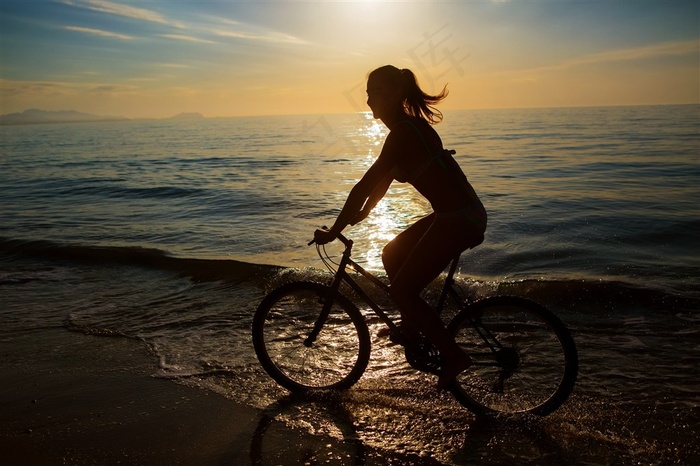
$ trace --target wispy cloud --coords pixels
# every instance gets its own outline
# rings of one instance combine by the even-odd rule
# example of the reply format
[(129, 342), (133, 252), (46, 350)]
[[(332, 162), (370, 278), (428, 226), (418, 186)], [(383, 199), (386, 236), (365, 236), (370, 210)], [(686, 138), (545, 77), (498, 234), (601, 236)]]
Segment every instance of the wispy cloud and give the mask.
[(676, 56), (693, 55), (697, 56), (700, 51), (700, 40), (696, 39), (692, 40), (660, 43), (631, 48), (612, 50), (604, 52), (589, 54), (566, 60), (557, 64), (536, 69), (537, 71), (567, 69), (576, 67), (608, 63), (655, 59), (666, 56)]
[(601, 63), (641, 60), (657, 58), (665, 56), (679, 56), (691, 54), (697, 55), (700, 50), (700, 40), (692, 40), (654, 44), (645, 46), (625, 49), (615, 50), (587, 55), (571, 60), (563, 62), (562, 65), (568, 67)]
[(0, 78), (0, 95), (9, 100), (20, 99), (27, 97), (33, 98), (42, 97), (53, 99), (57, 98), (72, 97), (83, 95), (124, 95), (131, 94), (139, 90), (140, 86), (129, 84), (120, 83), (98, 82), (52, 81), (23, 81), (9, 80)]
[(259, 27), (234, 20), (221, 18), (212, 18), (212, 21), (223, 25), (213, 31), (214, 34), (221, 37), (244, 40), (283, 44), (298, 45), (308, 44), (308, 42), (295, 36), (275, 31), (267, 30), (263, 30)]
[(182, 28), (184, 26), (180, 23), (169, 20), (158, 12), (147, 9), (104, 0), (60, 0), (65, 4), (77, 7), (108, 14), (161, 24), (165, 24)]
[(162, 34), (159, 36), (166, 38), (177, 40), (193, 42), (211, 44), (215, 44), (216, 42), (199, 38), (193, 36), (180, 34)]
[(178, 69), (191, 68), (191, 66), (186, 64), (180, 63), (160, 63), (156, 65), (161, 67), (168, 68), (173, 68)]
[(256, 33), (222, 30), (216, 30), (215, 34), (222, 37), (255, 41), (260, 41), (274, 43), (302, 45), (308, 43), (300, 38), (282, 33), (272, 31), (263, 33)]
[(78, 83), (70, 81), (21, 81), (4, 79), (0, 78), (0, 94), (5, 99), (9, 100), (28, 97), (33, 98), (57, 98), (69, 96), (74, 96), (89, 86), (83, 83)]
[(112, 32), (103, 30), (83, 27), (73, 26), (65, 26), (65, 29), (72, 31), (100, 36), (103, 37), (114, 38), (122, 40), (130, 40), (134, 39), (134, 37), (127, 35)]
[(92, 84), (86, 91), (93, 94), (112, 95), (121, 95), (130, 94), (139, 90), (140, 88), (139, 86), (123, 84)]

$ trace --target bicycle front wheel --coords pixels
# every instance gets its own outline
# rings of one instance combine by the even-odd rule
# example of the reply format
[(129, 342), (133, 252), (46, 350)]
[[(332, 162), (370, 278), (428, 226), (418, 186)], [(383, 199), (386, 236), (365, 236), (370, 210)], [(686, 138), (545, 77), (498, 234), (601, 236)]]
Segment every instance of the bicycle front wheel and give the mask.
[(367, 325), (357, 307), (338, 292), (332, 293), (326, 285), (309, 282), (295, 282), (283, 286), (271, 292), (260, 304), (255, 314), (252, 328), (254, 347), (259, 360), (266, 371), (277, 383), (291, 391), (298, 392), (320, 389), (346, 389), (358, 381), (368, 364), (370, 352), (370, 338)]
[(460, 346), (473, 359), (473, 366), (461, 374), (451, 389), (458, 401), (477, 414), (518, 413), (530, 413), (538, 415), (546, 415), (557, 409), (572, 392), (578, 372), (578, 356), (574, 341), (565, 325), (552, 313), (542, 306), (526, 299), (506, 296), (486, 298), (470, 305), (450, 322), (449, 329)]

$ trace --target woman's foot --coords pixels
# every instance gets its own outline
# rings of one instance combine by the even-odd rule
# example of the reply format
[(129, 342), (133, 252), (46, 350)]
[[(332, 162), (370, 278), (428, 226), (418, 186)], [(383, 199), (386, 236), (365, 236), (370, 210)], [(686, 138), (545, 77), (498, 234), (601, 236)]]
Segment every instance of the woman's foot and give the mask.
[(453, 358), (451, 362), (444, 361), (444, 365), (440, 373), (437, 385), (438, 391), (446, 390), (451, 384), (455, 382), (457, 376), (472, 365), (472, 359), (467, 355), (463, 353), (459, 357)]
[(392, 333), (388, 327), (385, 327), (379, 330), (378, 337), (383, 338), (388, 337), (393, 343), (403, 345), (401, 346), (418, 345), (421, 341), (421, 334), (410, 326), (405, 324), (399, 324), (397, 329), (399, 333)]

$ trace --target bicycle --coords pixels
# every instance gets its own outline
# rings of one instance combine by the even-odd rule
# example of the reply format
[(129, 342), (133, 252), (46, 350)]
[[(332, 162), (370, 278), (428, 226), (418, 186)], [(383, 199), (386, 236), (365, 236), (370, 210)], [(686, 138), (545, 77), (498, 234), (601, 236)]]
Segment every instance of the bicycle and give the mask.
[[(316, 246), (319, 257), (333, 274), (330, 284), (306, 281), (290, 282), (270, 292), (261, 302), (255, 313), (252, 328), (254, 349), (263, 368), (279, 385), (293, 392), (348, 389), (359, 380), (367, 367), (370, 358), (371, 342), (367, 321), (355, 304), (341, 292), (341, 284), (347, 285), (363, 301), (387, 327), (391, 339), (404, 345), (405, 356), (410, 365), (420, 371), (439, 374), (440, 358), (436, 349), (424, 339), (417, 343), (402, 342), (400, 326), (380, 307), (348, 272), (348, 267), (384, 292), (389, 293), (389, 285), (356, 263), (351, 257), (353, 241), (340, 234), (338, 238), (345, 246), (340, 262), (336, 265), (322, 247)], [(436, 308), (441, 315), (448, 298), (457, 306), (457, 313), (446, 326), (462, 348), (472, 359), (473, 365), (461, 374), (448, 388), (461, 404), (477, 415), (529, 413), (544, 416), (558, 409), (572, 393), (578, 372), (578, 356), (574, 340), (564, 323), (548, 309), (528, 299), (511, 296), (488, 297), (474, 301), (464, 297), (454, 278), (460, 255), (451, 262)]]

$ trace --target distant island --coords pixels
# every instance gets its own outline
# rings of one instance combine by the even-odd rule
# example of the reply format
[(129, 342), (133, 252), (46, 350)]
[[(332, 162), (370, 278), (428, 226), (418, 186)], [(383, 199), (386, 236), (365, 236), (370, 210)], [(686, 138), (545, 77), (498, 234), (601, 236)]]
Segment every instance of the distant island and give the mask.
[(186, 113), (188, 112), (184, 113), (181, 113), (170, 118), (168, 119), (175, 120), (184, 120), (203, 119), (204, 117), (201, 113), (193, 112)]
[[(22, 112), (6, 114), (0, 116), (0, 125), (40, 124), (41, 123), (70, 123), (93, 122), (126, 121), (131, 119), (121, 116), (104, 116), (80, 112), (73, 110), (53, 111), (49, 111), (37, 109), (29, 109)], [(171, 120), (192, 120), (205, 118), (202, 114), (194, 112), (182, 113), (166, 119)]]
[(13, 113), (0, 116), (0, 124), (22, 124), (45, 123), (85, 122), (108, 121), (114, 121), (129, 120), (125, 117), (102, 116), (79, 112), (74, 110), (56, 111), (48, 111), (36, 109), (29, 109), (19, 113)]

